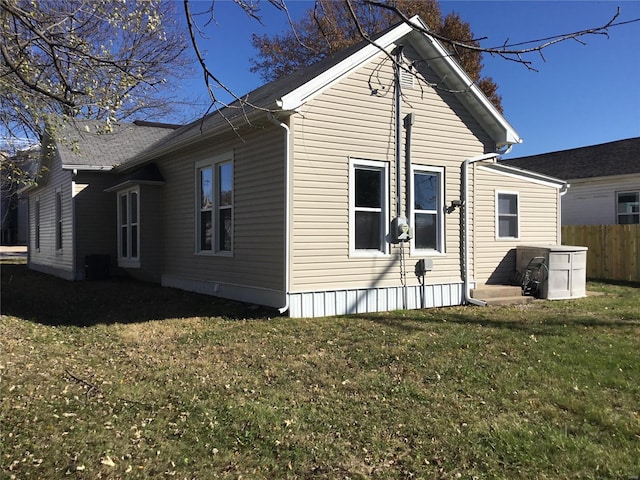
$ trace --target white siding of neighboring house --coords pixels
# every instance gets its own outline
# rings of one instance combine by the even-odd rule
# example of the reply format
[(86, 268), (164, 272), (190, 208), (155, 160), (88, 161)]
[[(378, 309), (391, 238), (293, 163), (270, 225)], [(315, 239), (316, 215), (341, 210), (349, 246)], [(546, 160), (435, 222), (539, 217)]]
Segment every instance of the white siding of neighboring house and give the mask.
[[(203, 142), (195, 147), (156, 161), (166, 181), (163, 187), (164, 193), (162, 280), (163, 285), (250, 302), (278, 307), (285, 304), (284, 284), (284, 130), (270, 123), (252, 130), (232, 133), (225, 139), (218, 138)], [(196, 163), (232, 151), (234, 184), (233, 199), (233, 219), (234, 223), (233, 256), (196, 254)]]
[[(46, 169), (39, 181), (40, 186), (29, 192), (29, 267), (35, 270), (54, 275), (69, 280), (75, 280), (73, 250), (73, 221), (72, 172), (61, 169), (61, 163), (58, 155), (53, 154), (49, 162), (46, 162)], [(56, 193), (59, 189), (62, 195), (62, 249), (56, 250)], [(35, 249), (35, 206), (38, 199), (40, 203), (40, 249)]]
[(562, 199), (562, 225), (608, 225), (617, 223), (617, 192), (640, 191), (640, 175), (636, 174), (594, 178), (569, 180), (570, 187), (567, 193)]
[[(403, 308), (405, 304), (401, 287), (400, 248), (392, 245), (390, 255), (371, 258), (354, 258), (349, 252), (349, 158), (355, 158), (388, 162), (390, 175), (389, 218), (395, 218), (395, 140), (393, 76), (391, 61), (383, 54), (306, 104), (300, 113), (292, 118), (293, 145), (293, 200), (291, 285), (294, 316), (312, 316)], [(461, 164), (466, 159), (490, 151), (493, 147), (490, 139), (452, 94), (423, 85), (403, 91), (402, 117), (414, 112), (412, 163), (443, 168), (445, 177), (445, 206), (460, 198)], [(428, 296), (432, 305), (461, 304), (460, 229), (460, 211), (445, 215), (445, 254), (432, 256), (434, 270), (426, 275), (426, 291), (422, 291), (414, 272), (415, 264), (424, 255), (410, 255), (409, 245), (405, 246), (408, 295), (407, 307), (421, 306), (420, 296)], [(406, 184), (404, 134), (403, 127), (402, 152), (402, 215), (406, 213), (405, 202)], [(380, 96), (372, 95), (371, 88), (377, 88)]]
[[(559, 189), (550, 185), (546, 185), (510, 175), (506, 175), (483, 169), (481, 165), (475, 164), (474, 168), (475, 184), (475, 194), (472, 200), (473, 217), (475, 218), (475, 234), (472, 238), (475, 255), (475, 279), (478, 284), (508, 284), (515, 278), (516, 252), (517, 245), (560, 245)], [(496, 192), (513, 192), (519, 195), (519, 239), (497, 239), (496, 230)]]

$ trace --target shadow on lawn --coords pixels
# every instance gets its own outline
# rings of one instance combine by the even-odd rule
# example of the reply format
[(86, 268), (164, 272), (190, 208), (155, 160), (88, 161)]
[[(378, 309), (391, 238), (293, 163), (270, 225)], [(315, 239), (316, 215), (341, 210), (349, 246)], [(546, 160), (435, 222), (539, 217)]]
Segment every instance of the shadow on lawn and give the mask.
[(89, 326), (98, 324), (131, 323), (185, 317), (220, 317), (228, 319), (264, 319), (278, 315), (277, 311), (213, 297), (126, 279), (72, 282), (30, 270), (23, 264), (2, 263), (0, 267), (1, 273), (1, 297), (0, 310), (2, 314), (14, 316), (47, 325)]
[[(356, 317), (369, 320), (385, 327), (404, 331), (409, 334), (424, 329), (431, 324), (447, 324), (474, 325), (478, 327), (509, 330), (535, 336), (561, 336), (569, 333), (574, 334), (576, 326), (588, 328), (615, 328), (636, 329), (640, 327), (640, 315), (621, 317), (615, 309), (599, 305), (591, 312), (564, 310), (560, 303), (547, 304), (545, 309), (540, 308), (545, 304), (541, 302), (516, 316), (510, 309), (489, 307), (447, 307), (422, 310), (422, 316), (401, 311), (370, 315), (356, 315)], [(612, 300), (603, 298), (602, 302), (613, 302)]]

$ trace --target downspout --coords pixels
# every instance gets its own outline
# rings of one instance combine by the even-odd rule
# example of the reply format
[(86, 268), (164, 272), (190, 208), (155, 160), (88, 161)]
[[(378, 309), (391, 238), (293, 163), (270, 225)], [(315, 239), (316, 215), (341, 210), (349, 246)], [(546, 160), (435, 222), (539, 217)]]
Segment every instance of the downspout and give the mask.
[(463, 215), (463, 279), (464, 301), (468, 303), (479, 306), (487, 306), (486, 302), (472, 298), (470, 291), (469, 272), (470, 272), (469, 249), (469, 213), (468, 206), (469, 202), (468, 181), (468, 171), (471, 164), (478, 162), (492, 160), (494, 163), (499, 153), (490, 153), (467, 159), (463, 162), (462, 169), (462, 178), (461, 191)]
[(284, 231), (285, 243), (284, 241), (285, 271), (284, 292), (285, 298), (283, 306), (277, 309), (281, 314), (289, 310), (290, 271), (290, 226), (289, 228), (290, 213), (290, 128), (284, 123), (276, 119), (270, 111), (267, 115), (270, 122), (277, 126), (282, 127), (285, 131), (285, 173), (284, 178), (285, 186)]
[(569, 183), (565, 182), (560, 189), (558, 195), (557, 204), (560, 206), (558, 214), (557, 225), (557, 232), (560, 232), (557, 236), (557, 244), (562, 246), (562, 198), (568, 191), (570, 187)]
[[(409, 224), (411, 224), (412, 220), (410, 216), (412, 205), (411, 199), (412, 191), (412, 185), (411, 174), (412, 176), (411, 163), (412, 129), (415, 117), (413, 111), (404, 117), (405, 139), (405, 177), (406, 181), (405, 186), (405, 216)], [(425, 288), (424, 276), (423, 275), (421, 285), (421, 299), (420, 304), (422, 308), (424, 308)], [(405, 279), (405, 309), (407, 304), (406, 295), (406, 276)], [(417, 278), (420, 282), (420, 277)]]

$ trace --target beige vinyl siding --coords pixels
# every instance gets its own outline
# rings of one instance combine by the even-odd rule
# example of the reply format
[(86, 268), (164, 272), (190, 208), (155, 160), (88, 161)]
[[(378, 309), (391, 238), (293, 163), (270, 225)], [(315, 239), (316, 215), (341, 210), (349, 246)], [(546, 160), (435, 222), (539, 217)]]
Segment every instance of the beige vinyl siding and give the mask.
[[(476, 182), (472, 216), (475, 221), (475, 234), (473, 238), (473, 249), (475, 254), (475, 279), (478, 284), (508, 284), (515, 278), (516, 246), (521, 245), (560, 245), (559, 210), (559, 190), (555, 187), (492, 172), (475, 165), (474, 170)], [(519, 207), (519, 239), (496, 239), (496, 192), (518, 193)]]
[[(178, 278), (204, 282), (213, 282), (278, 290), (283, 291), (284, 285), (284, 130), (271, 124), (248, 131), (243, 131), (224, 140), (216, 139), (215, 144), (205, 142), (197, 149), (185, 150), (180, 155), (158, 160), (158, 164), (167, 182), (164, 187), (164, 217), (163, 274)], [(233, 159), (233, 255), (213, 255), (196, 253), (196, 163), (231, 152)]]
[[(60, 157), (56, 154), (51, 154), (51, 158), (45, 162), (47, 170), (39, 182), (40, 186), (29, 192), (29, 265), (32, 269), (55, 275), (70, 280), (74, 280), (73, 232), (72, 172), (61, 170)], [(56, 249), (56, 194), (58, 190), (62, 194), (62, 249)], [(36, 201), (40, 202), (40, 249), (35, 249), (35, 211)]]
[(640, 175), (618, 175), (620, 176), (569, 180), (571, 185), (567, 193), (562, 199), (562, 225), (608, 225), (617, 223), (617, 193), (624, 192), (640, 192)]
[[(373, 61), (340, 81), (304, 106), (300, 114), (292, 116), (293, 148), (293, 203), (291, 285), (294, 292), (329, 289), (395, 286), (400, 284), (399, 246), (392, 246), (390, 255), (365, 258), (349, 256), (349, 158), (388, 162), (390, 188), (388, 202), (390, 220), (396, 216), (395, 196), (395, 123), (392, 64), (382, 53)], [(460, 197), (460, 166), (465, 159), (484, 153), (493, 147), (489, 138), (463, 109), (452, 94), (425, 86), (403, 90), (402, 119), (409, 113), (414, 113), (415, 117), (412, 133), (412, 163), (444, 168), (445, 186), (445, 205)], [(460, 282), (460, 216), (457, 210), (445, 217), (445, 254), (433, 256), (434, 269), (426, 277), (426, 283)], [(409, 255), (409, 245), (405, 244), (407, 282), (411, 285), (419, 284), (414, 272), (415, 263), (424, 255)], [(406, 215), (405, 139), (403, 126), (402, 153), (402, 215)], [(378, 89), (379, 95), (372, 95), (371, 87)]]
[(113, 185), (116, 177), (110, 173), (79, 172), (73, 183), (75, 208), (76, 266), (76, 278), (84, 278), (86, 259), (87, 255), (109, 255), (112, 267), (116, 265), (117, 249), (117, 236), (116, 215), (117, 209), (115, 193), (105, 193), (105, 189)]

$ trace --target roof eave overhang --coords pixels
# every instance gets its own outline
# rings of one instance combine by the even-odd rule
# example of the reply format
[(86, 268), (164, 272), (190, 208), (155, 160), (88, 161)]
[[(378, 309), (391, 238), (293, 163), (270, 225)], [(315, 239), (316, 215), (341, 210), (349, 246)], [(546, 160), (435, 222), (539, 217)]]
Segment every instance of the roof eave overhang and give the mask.
[(26, 185), (18, 189), (16, 193), (19, 195), (21, 195), (27, 193), (36, 188), (37, 188), (37, 184), (28, 184), (30, 185)]
[(541, 174), (540, 173), (524, 169), (508, 166), (503, 163), (494, 163), (486, 165), (481, 165), (480, 168), (504, 175), (524, 179), (533, 183), (550, 187), (562, 190), (568, 188), (568, 182), (557, 178)]
[[(522, 139), (517, 132), (490, 101), (478, 86), (451, 56), (451, 55), (437, 39), (415, 29), (413, 39), (422, 38), (414, 43), (416, 48), (423, 49), (422, 53), (424, 57), (429, 59), (429, 64), (444, 81), (446, 88), (459, 98), (478, 122), (484, 127), (494, 140), (497, 147), (502, 147), (522, 143)], [(423, 26), (422, 21), (417, 26)]]
[(392, 30), (347, 58), (320, 74), (311, 81), (306, 83), (282, 97), (278, 103), (283, 110), (288, 111), (297, 111), (306, 101), (330, 87), (334, 82), (351, 72), (355, 70), (374, 56), (382, 51), (385, 51), (399, 39), (410, 33), (414, 28), (406, 23), (402, 23)]
[(159, 148), (144, 152), (133, 158), (113, 168), (115, 172), (123, 172), (144, 164), (154, 160), (161, 156), (169, 154), (177, 150), (189, 147), (203, 141), (225, 133), (228, 133), (249, 124), (263, 117), (267, 118), (267, 112), (279, 112), (276, 116), (287, 115), (294, 113), (285, 111), (280, 107), (277, 101), (265, 108), (261, 108), (242, 116), (242, 123), (230, 130), (231, 121), (222, 123), (216, 127), (203, 131), (199, 134), (187, 136), (181, 141), (164, 148)]
[(66, 164), (62, 163), (62, 170), (75, 171), (110, 171), (114, 170), (115, 166), (107, 165), (96, 165), (74, 164)]
[(158, 186), (162, 186), (167, 182), (163, 181), (139, 180), (129, 180), (122, 182), (107, 188), (103, 190), (110, 193), (125, 189), (135, 186), (140, 185)]
[(437, 39), (423, 32), (429, 28), (415, 15), (409, 23), (404, 22), (375, 41), (361, 49), (346, 59), (319, 75), (313, 80), (281, 97), (277, 104), (282, 110), (297, 111), (308, 100), (328, 88), (336, 81), (360, 66), (382, 51), (386, 51), (400, 39), (410, 35), (411, 44), (425, 57), (429, 59), (429, 64), (447, 84), (447, 89), (455, 93), (492, 138), (498, 148), (521, 143), (522, 139), (516, 131), (488, 99), (480, 89), (457, 63)]

